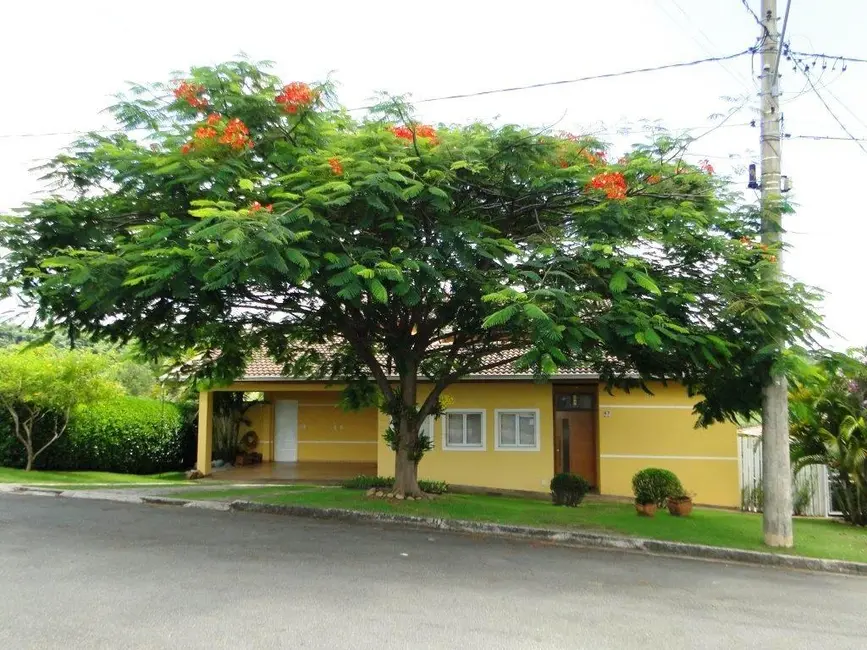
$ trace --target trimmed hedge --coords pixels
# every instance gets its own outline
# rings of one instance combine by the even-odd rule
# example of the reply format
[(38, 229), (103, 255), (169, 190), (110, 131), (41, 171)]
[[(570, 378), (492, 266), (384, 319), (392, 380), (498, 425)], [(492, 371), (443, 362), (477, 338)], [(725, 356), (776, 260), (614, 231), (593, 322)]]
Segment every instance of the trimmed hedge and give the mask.
[[(182, 469), (186, 434), (181, 410), (172, 403), (146, 398), (122, 397), (77, 411), (70, 420), (69, 429), (62, 438), (47, 449), (37, 460), (37, 469), (105, 471), (138, 474), (149, 474)], [(23, 453), (21, 446), (4, 422), (0, 422), (3, 433), (0, 438), (0, 463), (9, 466), (23, 466)]]

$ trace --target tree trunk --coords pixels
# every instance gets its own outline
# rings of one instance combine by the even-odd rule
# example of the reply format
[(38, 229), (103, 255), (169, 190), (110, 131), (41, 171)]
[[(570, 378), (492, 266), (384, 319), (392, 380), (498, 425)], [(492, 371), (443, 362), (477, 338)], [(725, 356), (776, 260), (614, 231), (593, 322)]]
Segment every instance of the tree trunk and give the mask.
[(418, 462), (410, 458), (409, 450), (403, 445), (395, 454), (395, 474), (394, 493), (404, 496), (411, 496), (415, 497), (422, 496), (422, 492), (418, 485)]
[(33, 453), (28, 450), (27, 455), (27, 460), (26, 464), (25, 471), (31, 471), (33, 467), (34, 459)]
[(416, 417), (409, 419), (406, 414), (416, 412), (417, 388), (416, 367), (408, 362), (403, 369), (401, 385), (402, 414), (398, 416), (398, 424), (396, 432), (398, 436), (398, 446), (395, 456), (395, 476), (394, 491), (397, 495), (417, 497), (423, 495), (418, 485), (417, 472), (420, 457), (413, 453), (417, 448), (421, 421)]

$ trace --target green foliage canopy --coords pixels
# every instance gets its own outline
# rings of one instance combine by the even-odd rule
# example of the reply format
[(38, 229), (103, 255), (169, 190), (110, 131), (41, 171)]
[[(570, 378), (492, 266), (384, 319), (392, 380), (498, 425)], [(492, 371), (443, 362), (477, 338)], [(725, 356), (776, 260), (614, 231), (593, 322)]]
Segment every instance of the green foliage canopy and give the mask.
[[(329, 85), (284, 84), (261, 66), (237, 60), (210, 68), (194, 68), (184, 83), (137, 86), (112, 109), (127, 133), (86, 136), (48, 165), (47, 174), (62, 192), (3, 220), (0, 244), (13, 251), (0, 266), (6, 287), (30, 299), (48, 325), (124, 342), (135, 336), (152, 357), (180, 357), (193, 348), (204, 352), (193, 374), (225, 383), (240, 375), (249, 356), (264, 347), (291, 375), (349, 379), (348, 401), (365, 404), (377, 392), (394, 425), (398, 488), (415, 490), (414, 466), (423, 451), (418, 431), (425, 415), (435, 412), (442, 389), (458, 379), (514, 364), (544, 378), (569, 365), (590, 364), (611, 384), (666, 376), (706, 395), (700, 411), (705, 422), (754, 409), (781, 342), (806, 338), (815, 321), (806, 288), (789, 281), (761, 279), (777, 252), (757, 246), (757, 214), (739, 208), (721, 180), (682, 159), (683, 144), (665, 136), (634, 148), (616, 162), (606, 162), (603, 144), (590, 138), (508, 125), (422, 125), (403, 101), (387, 98), (365, 116), (353, 117), (336, 103)], [(416, 398), (420, 376), (435, 386), (423, 401)]]

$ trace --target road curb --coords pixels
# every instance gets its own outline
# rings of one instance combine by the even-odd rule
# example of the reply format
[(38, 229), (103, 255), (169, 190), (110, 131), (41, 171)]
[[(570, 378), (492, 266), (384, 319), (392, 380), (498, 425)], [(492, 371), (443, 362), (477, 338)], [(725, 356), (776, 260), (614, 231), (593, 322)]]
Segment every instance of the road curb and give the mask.
[(571, 546), (624, 550), (679, 557), (751, 564), (867, 577), (867, 563), (805, 557), (668, 541), (618, 536), (588, 532), (558, 530), (479, 522), (404, 515), (375, 513), (341, 509), (288, 505), (265, 504), (237, 499), (228, 504), (228, 509), (234, 511), (263, 513), (357, 522), (407, 525), (420, 528), (487, 535), (493, 537), (536, 540)]

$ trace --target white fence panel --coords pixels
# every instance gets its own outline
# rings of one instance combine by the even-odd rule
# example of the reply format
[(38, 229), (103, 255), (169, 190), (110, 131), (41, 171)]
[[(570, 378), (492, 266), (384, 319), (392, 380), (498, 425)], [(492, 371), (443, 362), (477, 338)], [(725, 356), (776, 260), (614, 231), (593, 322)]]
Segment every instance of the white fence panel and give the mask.
[[(745, 434), (739, 434), (738, 440), (741, 498), (742, 509), (756, 512), (761, 511), (763, 501), (762, 478), (762, 440), (760, 436)], [(827, 469), (825, 466), (807, 466), (794, 476), (795, 493), (802, 489), (809, 490), (810, 497), (804, 513), (811, 516), (828, 516), (831, 508)]]

